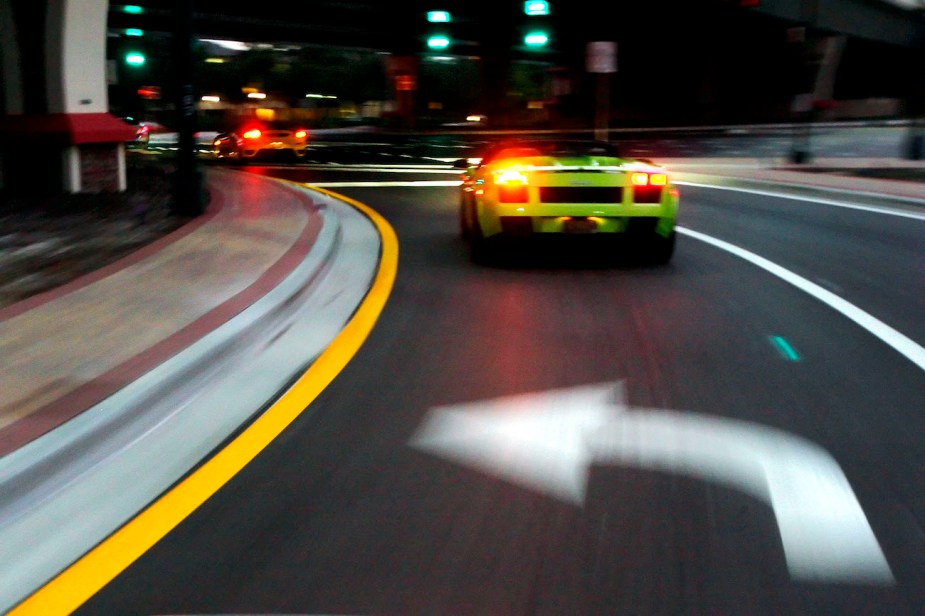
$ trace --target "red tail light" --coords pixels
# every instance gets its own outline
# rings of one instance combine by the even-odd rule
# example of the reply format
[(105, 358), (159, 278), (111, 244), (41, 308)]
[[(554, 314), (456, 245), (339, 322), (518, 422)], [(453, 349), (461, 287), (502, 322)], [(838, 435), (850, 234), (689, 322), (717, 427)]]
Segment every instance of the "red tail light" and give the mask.
[(259, 129), (254, 128), (248, 130), (243, 133), (243, 137), (246, 139), (256, 139), (260, 137), (262, 133)]
[(297, 130), (295, 133), (295, 138), (299, 139), (303, 139), (307, 137), (308, 134), (306, 130)]

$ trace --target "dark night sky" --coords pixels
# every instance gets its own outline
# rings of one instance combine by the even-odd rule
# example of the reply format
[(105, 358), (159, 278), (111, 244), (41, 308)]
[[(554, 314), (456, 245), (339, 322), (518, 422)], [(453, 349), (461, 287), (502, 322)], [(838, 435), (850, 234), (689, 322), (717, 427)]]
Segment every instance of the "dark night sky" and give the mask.
[[(787, 29), (794, 25), (739, 6), (730, 0), (662, 0), (658, 3), (549, 1), (552, 13), (546, 24), (553, 35), (549, 51), (531, 56), (583, 74), (585, 44), (593, 39), (618, 42), (618, 73), (613, 80), (621, 101), (646, 106), (663, 106), (661, 112), (670, 115), (704, 104), (719, 104), (726, 116), (758, 112), (757, 105), (785, 107), (807, 81), (805, 55), (799, 46), (787, 41)], [(426, 29), (425, 11), (441, 8), (452, 12), (451, 37), (478, 44), (456, 46), (455, 53), (482, 56), (486, 65), (502, 63), (513, 57), (532, 57), (516, 49), (529, 19), (523, 15), (521, 0), (396, 0), (391, 2), (311, 0), (281, 3), (237, 2), (230, 0), (192, 0), (198, 36), (256, 41), (297, 42), (334, 46), (365, 47), (412, 55), (423, 51)], [(836, 98), (906, 97), (915, 60), (908, 51), (883, 43), (849, 38), (836, 81)], [(176, 0), (136, 0), (152, 10), (145, 18), (150, 28), (170, 29)], [(113, 11), (109, 20), (112, 25), (125, 18)]]

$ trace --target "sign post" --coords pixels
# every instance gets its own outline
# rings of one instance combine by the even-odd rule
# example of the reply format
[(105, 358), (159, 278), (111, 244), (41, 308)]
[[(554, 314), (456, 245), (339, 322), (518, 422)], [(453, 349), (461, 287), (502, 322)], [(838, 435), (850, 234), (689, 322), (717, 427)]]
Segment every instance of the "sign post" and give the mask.
[(596, 95), (594, 133), (596, 139), (607, 140), (609, 131), (610, 97), (610, 82), (609, 75), (617, 71), (617, 43), (612, 41), (597, 41), (586, 44), (586, 68), (588, 72), (596, 74)]

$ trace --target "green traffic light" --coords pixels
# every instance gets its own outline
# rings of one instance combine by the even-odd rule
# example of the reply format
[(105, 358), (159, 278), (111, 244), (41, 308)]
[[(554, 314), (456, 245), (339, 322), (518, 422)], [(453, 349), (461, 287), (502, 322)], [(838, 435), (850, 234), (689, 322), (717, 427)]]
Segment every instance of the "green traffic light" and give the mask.
[(124, 32), (125, 36), (140, 37), (144, 35), (143, 30), (136, 28), (127, 28)]
[(549, 3), (543, 0), (526, 0), (524, 3), (524, 13), (532, 16), (536, 15), (538, 16), (549, 15)]
[(428, 11), (427, 16), (428, 22), (435, 23), (448, 23), (452, 20), (449, 12), (440, 10), (442, 11)]
[(446, 49), (450, 44), (450, 40), (447, 36), (443, 35), (433, 35), (428, 38), (427, 43), (428, 47), (432, 49)]
[(533, 31), (524, 36), (524, 43), (529, 47), (540, 47), (544, 46), (548, 43), (549, 39), (548, 35), (542, 31)]
[(124, 58), (127, 65), (139, 67), (145, 64), (146, 60), (145, 56), (141, 53), (137, 52), (127, 52)]

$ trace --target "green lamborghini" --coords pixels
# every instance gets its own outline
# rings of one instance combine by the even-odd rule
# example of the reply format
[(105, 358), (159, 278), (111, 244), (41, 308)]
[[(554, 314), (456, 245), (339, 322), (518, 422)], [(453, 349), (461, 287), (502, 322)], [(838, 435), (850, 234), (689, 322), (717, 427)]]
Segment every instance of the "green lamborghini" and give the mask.
[(672, 184), (665, 169), (648, 161), (621, 157), (614, 143), (594, 140), (524, 139), (499, 142), (487, 147), (481, 157), (456, 160), (453, 167), (463, 169), (459, 207), (460, 233), (469, 243), (473, 260), (480, 263), (490, 260), (501, 247), (515, 240), (562, 235), (593, 235), (610, 237), (650, 263), (665, 264), (672, 259), (675, 243), (675, 226), (680, 194)]

